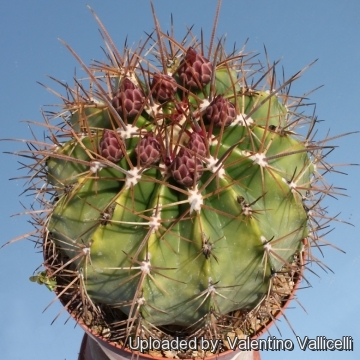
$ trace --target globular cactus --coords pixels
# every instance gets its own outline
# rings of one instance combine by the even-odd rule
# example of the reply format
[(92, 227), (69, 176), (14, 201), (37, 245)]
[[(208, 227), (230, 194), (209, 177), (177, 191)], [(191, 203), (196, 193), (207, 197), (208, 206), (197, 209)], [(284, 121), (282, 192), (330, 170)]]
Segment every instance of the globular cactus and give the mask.
[[(329, 191), (320, 173), (324, 165), (323, 142), (313, 142), (310, 134), (317, 120), (298, 111), (305, 99), (288, 95), (289, 86), (302, 72), (277, 87), (275, 67), (255, 66), (250, 55), (242, 51), (226, 56), (222, 41), (205, 53), (204, 46), (195, 39), (179, 42), (162, 32), (155, 19), (157, 40), (151, 37), (134, 51), (127, 49), (120, 55), (102, 25), (104, 36), (111, 51), (108, 64), (96, 63), (89, 68), (82, 63), (91, 84), (88, 91), (79, 79), (74, 90), (66, 86), (68, 98), (55, 118), (62, 119), (61, 125), (51, 125), (53, 114), (46, 118), (52, 144), (45, 145), (29, 141), (31, 156), (35, 158), (33, 181), (38, 189), (38, 177), (45, 182), (36, 198), (46, 210), (44, 219), (34, 215), (42, 242), (48, 276), (59, 297), (75, 317), (81, 318), (94, 330), (109, 327), (111, 340), (124, 342), (131, 335), (163, 337), (179, 334), (186, 336), (200, 334), (208, 337), (221, 336), (237, 327), (245, 334), (254, 334), (258, 323), (274, 317), (274, 311), (279, 311), (305, 267), (306, 249), (317, 244), (322, 215), (320, 201)], [(309, 125), (309, 133), (297, 134), (297, 128)], [(160, 68), (153, 66), (153, 59), (159, 60)], [(77, 57), (76, 52), (64, 44)]]

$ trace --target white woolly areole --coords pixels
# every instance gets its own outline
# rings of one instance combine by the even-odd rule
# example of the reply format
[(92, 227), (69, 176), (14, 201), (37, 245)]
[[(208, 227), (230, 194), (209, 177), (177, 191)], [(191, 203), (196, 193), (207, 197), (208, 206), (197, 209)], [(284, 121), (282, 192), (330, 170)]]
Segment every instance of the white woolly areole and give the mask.
[[(159, 227), (161, 223), (161, 209), (162, 205), (160, 203), (158, 206), (158, 209), (154, 209), (152, 216), (150, 219), (149, 224), (151, 228), (152, 226), (152, 233), (154, 233)], [(156, 213), (157, 211), (157, 215)]]
[(236, 118), (231, 125), (231, 126), (238, 125), (244, 126), (253, 124), (254, 122), (254, 120), (250, 117), (248, 117), (248, 119), (246, 114), (238, 114)]
[(272, 248), (271, 245), (264, 236), (261, 236), (260, 238), (263, 244), (263, 247), (266, 252), (269, 252), (271, 249)]
[(282, 181), (287, 184), (292, 191), (296, 189), (297, 187), (297, 186), (296, 182), (291, 181), (290, 183), (284, 178), (282, 178)]
[(221, 163), (218, 165), (216, 165), (218, 161), (219, 160), (211, 156), (206, 159), (207, 161), (207, 168), (209, 168), (213, 173), (217, 173), (217, 174), (220, 178), (224, 178), (225, 171), (223, 167), (223, 164)]
[(246, 216), (251, 216), (252, 214), (252, 208), (247, 204), (246, 204), (242, 206), (243, 214)]
[(253, 154), (253, 159), (254, 163), (255, 163), (263, 167), (265, 167), (269, 164), (268, 163), (266, 159), (266, 155), (263, 153), (258, 153), (254, 155)]
[(208, 279), (208, 293), (214, 293), (216, 292), (215, 285), (214, 287), (212, 279), (210, 276)]
[(262, 167), (266, 167), (268, 164), (266, 157), (267, 156), (263, 153), (257, 153), (253, 155), (251, 155), (251, 153), (246, 151), (242, 151), (243, 155), (248, 157), (250, 159), (256, 164), (260, 165)]
[(268, 90), (270, 89), (266, 90), (265, 91), (266, 94), (270, 94), (271, 92), (275, 92), (275, 96), (276, 95), (279, 93), (274, 91), (277, 89), (272, 89), (270, 93), (270, 90)]
[(53, 152), (57, 152), (57, 150), (61, 149), (65, 144), (66, 143), (61, 143), (59, 142), (58, 144), (54, 144), (51, 148), (51, 149)]
[(90, 100), (94, 103), (99, 105), (103, 105), (104, 103), (98, 99), (92, 96), (90, 96)]
[(209, 145), (212, 146), (216, 146), (218, 144), (219, 140), (219, 139), (214, 136), (210, 139), (209, 140)]
[(122, 67), (120, 68), (120, 72), (121, 76), (120, 79), (123, 78), (128, 78), (135, 86), (138, 82), (138, 80), (136, 76), (135, 75), (134, 71), (130, 70), (126, 67)]
[(137, 184), (141, 178), (141, 169), (137, 168), (130, 169), (132, 170), (127, 171), (127, 174), (125, 184), (125, 188), (128, 188)]
[(167, 178), (171, 175), (171, 166), (167, 167), (163, 162), (160, 162), (160, 164), (158, 166), (162, 176), (166, 179)]
[(144, 273), (147, 274), (151, 273), (150, 272), (150, 266), (151, 268), (150, 260), (145, 260), (141, 262), (140, 270)]
[(90, 255), (91, 250), (90, 247), (84, 247), (82, 250), (85, 256)]
[(145, 304), (146, 301), (144, 297), (140, 297), (142, 298), (138, 298), (137, 301), (137, 302), (140, 306)]
[(210, 105), (210, 102), (206, 99), (204, 99), (201, 103), (199, 107), (199, 111), (202, 112)]
[(157, 104), (155, 104), (152, 106), (149, 105), (145, 107), (145, 111), (151, 116), (155, 118), (159, 113), (160, 115), (163, 114), (163, 110), (161, 105)]
[(117, 132), (123, 140), (124, 139), (130, 138), (135, 135), (139, 136), (139, 129), (136, 127), (130, 124), (128, 124), (125, 129), (121, 128), (119, 128), (118, 127)]
[(204, 99), (200, 104), (197, 109), (193, 114), (195, 118), (199, 117), (201, 116), (201, 112), (202, 114), (210, 104), (210, 102), (206, 99)]
[(90, 164), (90, 170), (92, 173), (96, 173), (101, 170), (103, 169), (103, 165), (100, 162), (96, 161), (92, 161)]
[(194, 190), (188, 189), (189, 193), (188, 202), (189, 200), (190, 206), (190, 215), (194, 210), (199, 213), (200, 213), (201, 209), (201, 207), (203, 204), (203, 198), (201, 194), (198, 191), (197, 186)]

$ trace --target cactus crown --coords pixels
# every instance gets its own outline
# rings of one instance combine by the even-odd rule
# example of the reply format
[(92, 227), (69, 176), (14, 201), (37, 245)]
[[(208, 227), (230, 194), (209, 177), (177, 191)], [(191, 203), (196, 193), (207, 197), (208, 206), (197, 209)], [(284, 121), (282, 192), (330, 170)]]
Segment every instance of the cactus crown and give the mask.
[[(316, 117), (304, 115), (305, 97), (292, 97), (289, 93), (291, 83), (298, 79), (305, 69), (278, 85), (274, 65), (262, 66), (243, 50), (226, 55), (223, 39), (207, 49), (189, 31), (181, 41), (161, 31), (154, 12), (155, 32), (134, 50), (125, 48), (121, 55), (97, 17), (108, 51), (108, 64), (96, 62), (88, 68), (72, 49), (64, 43), (85, 70), (90, 84), (77, 80), (74, 89), (62, 83), (67, 93), (57, 114), (43, 112), (51, 143), (28, 141), (29, 149), (18, 154), (33, 159), (30, 191), (37, 190), (36, 201), (45, 215), (40, 216), (38, 210), (30, 211), (37, 229), (36, 235), (44, 252), (46, 273), (32, 280), (50, 285), (74, 317), (86, 323), (95, 332), (123, 345), (130, 335), (161, 337), (202, 335), (209, 338), (222, 337), (234, 332), (252, 336), (279, 312), (308, 262), (320, 263), (308, 250), (322, 241), (318, 233), (329, 220), (321, 206), (322, 199), (335, 190), (323, 181), (322, 173), (330, 170), (324, 160), (328, 140), (316, 142), (311, 139)], [(309, 131), (301, 136), (296, 129), (308, 125)]]

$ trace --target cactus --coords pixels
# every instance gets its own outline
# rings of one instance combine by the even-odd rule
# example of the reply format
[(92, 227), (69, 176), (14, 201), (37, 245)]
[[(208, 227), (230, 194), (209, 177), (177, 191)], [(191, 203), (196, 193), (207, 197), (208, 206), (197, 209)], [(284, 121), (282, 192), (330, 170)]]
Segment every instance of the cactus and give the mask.
[[(32, 277), (32, 281), (48, 284), (71, 313), (101, 335), (106, 328), (111, 340), (125, 343), (131, 335), (160, 337), (201, 335), (212, 338), (240, 329), (243, 334), (252, 335), (279, 311), (291, 292), (307, 261), (317, 260), (311, 255), (306, 259), (307, 249), (319, 243), (317, 232), (328, 219), (324, 216), (320, 201), (332, 190), (322, 179), (322, 169), (327, 170), (324, 160), (326, 141), (314, 142), (311, 134), (317, 119), (312, 115), (306, 116), (300, 110), (306, 99), (289, 95), (289, 86), (303, 74), (303, 70), (277, 86), (275, 66), (256, 66), (244, 50), (227, 55), (222, 39), (205, 53), (203, 44), (189, 35), (180, 42), (162, 32), (155, 17), (156, 40), (151, 36), (135, 50), (125, 49), (121, 56), (100, 21), (96, 16), (109, 49), (108, 64), (96, 62), (88, 68), (70, 47), (64, 43), (88, 74), (88, 81), (77, 80), (74, 90), (63, 84), (68, 94), (57, 115), (44, 113), (51, 143), (29, 142), (31, 149), (19, 154), (34, 159), (31, 190), (39, 188), (38, 181), (44, 181), (35, 198), (46, 215), (40, 218), (36, 209), (32, 214), (44, 253), (46, 273), (41, 273), (42, 278)], [(302, 135), (296, 132), (306, 124), (310, 131)]]

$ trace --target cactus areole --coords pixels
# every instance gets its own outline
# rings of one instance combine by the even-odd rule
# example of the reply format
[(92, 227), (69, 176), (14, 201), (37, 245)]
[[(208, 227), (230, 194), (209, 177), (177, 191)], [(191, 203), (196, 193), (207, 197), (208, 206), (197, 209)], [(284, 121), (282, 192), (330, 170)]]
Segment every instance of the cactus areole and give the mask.
[[(155, 33), (135, 49), (125, 49), (121, 55), (98, 19), (109, 50), (108, 63), (96, 62), (88, 68), (68, 45), (63, 43), (80, 62), (88, 77), (71, 88), (64, 84), (67, 93), (58, 114), (44, 112), (51, 143), (33, 142), (24, 155), (35, 159), (32, 188), (38, 188), (40, 179), (44, 182), (35, 199), (46, 214), (41, 218), (38, 211), (33, 212), (44, 251), (46, 280), (72, 314), (86, 323), (93, 332), (123, 345), (132, 336), (160, 338), (203, 336), (209, 338), (224, 337), (229, 333), (252, 335), (279, 311), (290, 293), (304, 266), (303, 255), (307, 248), (316, 245), (322, 220), (320, 202), (329, 191), (322, 179), (324, 164), (324, 142), (313, 142), (311, 133), (316, 121), (313, 114), (306, 116), (302, 109), (305, 99), (289, 95), (289, 85), (301, 75), (301, 71), (278, 86), (274, 66), (264, 67), (243, 51), (226, 54), (223, 42), (207, 48), (190, 35), (179, 41), (161, 31), (155, 17)], [(309, 127), (308, 133), (298, 134), (297, 128)]]

